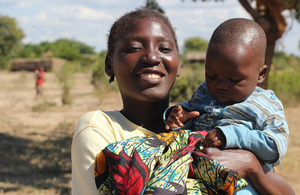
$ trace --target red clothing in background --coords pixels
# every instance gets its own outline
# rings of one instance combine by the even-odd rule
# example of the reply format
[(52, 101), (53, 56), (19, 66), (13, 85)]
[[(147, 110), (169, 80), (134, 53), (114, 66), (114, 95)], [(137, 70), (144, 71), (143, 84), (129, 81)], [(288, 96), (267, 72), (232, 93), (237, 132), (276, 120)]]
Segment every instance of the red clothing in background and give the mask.
[(43, 84), (45, 71), (42, 69), (40, 71), (39, 69), (39, 74), (37, 76), (37, 83), (35, 84), (39, 85), (42, 85)]

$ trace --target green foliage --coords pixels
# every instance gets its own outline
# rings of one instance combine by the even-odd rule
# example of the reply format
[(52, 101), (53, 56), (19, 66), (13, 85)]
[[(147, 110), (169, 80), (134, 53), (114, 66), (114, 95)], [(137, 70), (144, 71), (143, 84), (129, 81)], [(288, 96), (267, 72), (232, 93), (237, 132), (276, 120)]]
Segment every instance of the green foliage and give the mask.
[(0, 70), (9, 69), (9, 61), (7, 57), (5, 56), (0, 56)]
[(102, 51), (99, 55), (99, 59), (98, 63), (94, 69), (92, 73), (92, 83), (98, 90), (100, 87), (102, 82), (106, 80), (107, 80), (107, 76), (105, 72), (105, 61), (106, 51)]
[(284, 105), (289, 107), (297, 105), (300, 100), (300, 58), (292, 55), (288, 56), (281, 52), (275, 54), (274, 60), (274, 67), (269, 73), (269, 78), (268, 82), (269, 88), (273, 90), (276, 94), (277, 97), (282, 101)]
[(184, 50), (185, 54), (186, 52), (197, 51), (206, 51), (208, 46), (208, 41), (199, 37), (194, 37), (192, 38), (186, 39), (184, 42)]
[(183, 102), (188, 100), (191, 96), (195, 90), (205, 79), (204, 70), (204, 66), (200, 64), (197, 65), (199, 66), (192, 66), (188, 64), (185, 64), (181, 70), (181, 76), (177, 78), (177, 79), (170, 93), (170, 100), (173, 102)]
[(65, 105), (71, 104), (72, 102), (71, 90), (70, 77), (75, 71), (74, 70), (74, 66), (73, 66), (69, 63), (67, 63), (63, 66), (62, 70), (58, 73), (57, 72), (57, 76), (62, 87), (62, 104)]
[(38, 45), (30, 44), (25, 44), (20, 50), (18, 54), (18, 57), (23, 58), (32, 58), (43, 57), (44, 53), (47, 51), (47, 47), (46, 49), (42, 44)]
[(44, 53), (49, 51), (52, 53), (53, 57), (56, 57), (63, 58), (70, 61), (76, 61), (85, 62), (90, 60), (88, 56), (86, 55), (91, 55), (95, 54), (94, 49), (91, 47), (83, 43), (74, 40), (62, 39), (58, 39), (58, 40), (52, 43), (47, 42), (43, 42), (39, 44), (35, 45), (36, 44), (29, 44), (23, 45), (19, 52), (18, 52), (16, 57), (25, 58), (30, 58), (43, 57)]
[(56, 103), (55, 102), (51, 102), (47, 100), (43, 100), (45, 101), (40, 102), (32, 107), (32, 110), (35, 112), (42, 112), (47, 111), (51, 108), (56, 106)]
[(156, 1), (157, 0), (146, 0), (146, 3), (145, 8), (158, 11), (159, 12), (163, 14), (165, 13), (164, 11), (159, 5)]
[(274, 55), (273, 59), (274, 69), (275, 67), (276, 71), (280, 71), (288, 69), (295, 69), (299, 64), (299, 58), (296, 56), (292, 55), (286, 56), (287, 55), (283, 52), (276, 52)]
[(109, 83), (109, 79), (105, 72), (105, 63), (106, 51), (102, 51), (101, 53), (100, 51), (99, 57), (96, 63), (92, 72), (92, 80), (91, 82), (94, 86), (99, 92), (104, 91), (108, 89), (117, 90), (118, 88), (117, 83), (115, 82)]
[(24, 37), (23, 31), (19, 28), (15, 19), (5, 16), (0, 15), (0, 56), (7, 56), (11, 54), (13, 50), (17, 45), (20, 40)]
[(92, 54), (94, 53), (94, 49), (83, 43), (73, 40), (63, 39), (59, 39), (52, 44), (51, 49), (53, 52), (55, 56), (63, 58), (71, 61), (78, 60), (81, 56), (83, 54)]

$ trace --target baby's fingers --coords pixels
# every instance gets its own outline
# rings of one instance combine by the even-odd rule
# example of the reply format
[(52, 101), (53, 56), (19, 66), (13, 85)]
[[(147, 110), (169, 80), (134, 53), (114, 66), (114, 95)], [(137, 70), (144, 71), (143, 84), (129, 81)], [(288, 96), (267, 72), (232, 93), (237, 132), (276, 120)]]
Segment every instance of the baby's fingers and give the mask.
[(166, 123), (166, 129), (169, 130), (171, 128), (177, 128), (178, 126), (181, 127), (183, 126), (182, 122), (180, 122), (179, 118), (171, 115), (169, 115), (169, 116)]
[(178, 117), (182, 117), (182, 114), (183, 110), (181, 106), (179, 105), (177, 105), (170, 113), (171, 116)]
[(188, 119), (190, 119), (198, 116), (201, 114), (197, 111), (193, 111), (191, 112), (187, 112), (186, 115)]

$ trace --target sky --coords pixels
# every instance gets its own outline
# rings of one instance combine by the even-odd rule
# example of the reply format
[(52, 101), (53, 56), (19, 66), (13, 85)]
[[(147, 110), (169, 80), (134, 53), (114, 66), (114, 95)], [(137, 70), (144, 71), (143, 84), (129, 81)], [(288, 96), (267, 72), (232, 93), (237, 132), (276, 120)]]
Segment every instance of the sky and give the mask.
[[(25, 43), (38, 44), (44, 41), (52, 42), (61, 38), (66, 38), (82, 42), (94, 48), (97, 53), (106, 49), (107, 35), (113, 22), (125, 13), (145, 5), (146, 0), (48, 0), (28, 0), (24, 1), (16, 0), (0, 0), (0, 14), (11, 17), (16, 19), (19, 27), (23, 30), (25, 36), (22, 42)], [(251, 17), (244, 9), (237, 0), (225, 0), (221, 2), (213, 2), (215, 1), (204, 2), (200, 1), (196, 2), (189, 0), (156, 0), (163, 9), (176, 30), (178, 42), (181, 49), (185, 40), (192, 37), (199, 37), (208, 40), (216, 27), (224, 21), (228, 19), (238, 17), (252, 19)], [(300, 36), (300, 24), (295, 20), (289, 19), (287, 30), (281, 39), (277, 41), (276, 50), (300, 56), (299, 44)]]

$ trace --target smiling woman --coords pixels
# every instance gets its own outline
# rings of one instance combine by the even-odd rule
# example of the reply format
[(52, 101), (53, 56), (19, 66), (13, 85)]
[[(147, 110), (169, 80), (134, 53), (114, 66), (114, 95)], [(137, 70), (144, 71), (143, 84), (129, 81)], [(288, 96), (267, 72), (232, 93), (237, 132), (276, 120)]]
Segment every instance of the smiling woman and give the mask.
[[(111, 29), (108, 42), (108, 51), (105, 62), (105, 70), (111, 81), (116, 78), (122, 99), (123, 107), (121, 110), (109, 111), (92, 111), (82, 116), (78, 123), (73, 137), (72, 148), (72, 194), (98, 194), (94, 178), (94, 163), (97, 154), (105, 148), (108, 144), (125, 140), (134, 137), (156, 136), (156, 133), (166, 132), (162, 116), (164, 111), (169, 105), (169, 96), (170, 90), (179, 74), (179, 57), (177, 43), (175, 33), (172, 26), (166, 17), (154, 11), (139, 9), (123, 16), (114, 23)], [(259, 180), (257, 186), (266, 186), (267, 190), (262, 192), (269, 192), (270, 185), (266, 185), (266, 181), (271, 182), (273, 187), (274, 182), (281, 182), (283, 187), (285, 183), (271, 176), (266, 176), (259, 162), (252, 153), (245, 151), (234, 152), (230, 151), (220, 151), (208, 150), (207, 152), (212, 156), (217, 153), (221, 163), (226, 163), (232, 166), (242, 176), (252, 176), (254, 182), (259, 178), (263, 178), (263, 181)], [(104, 167), (100, 167), (100, 174), (105, 170), (106, 162), (104, 156), (100, 156), (100, 162)], [(100, 177), (100, 183), (106, 179), (106, 177)]]
[(148, 10), (138, 10), (125, 15), (115, 22), (111, 29), (108, 41), (108, 51), (105, 62), (105, 70), (111, 81), (116, 78), (123, 102), (123, 108), (119, 111), (110, 111), (106, 112), (96, 111), (90, 112), (84, 115), (78, 123), (74, 136), (72, 147), (72, 194), (97, 194), (93, 171), (96, 154), (110, 143), (130, 138), (136, 136), (144, 136), (151, 135), (165, 131), (164, 124), (161, 116), (169, 104), (169, 92), (179, 74), (179, 57), (177, 43), (175, 33), (172, 26), (166, 17), (154, 11)]

